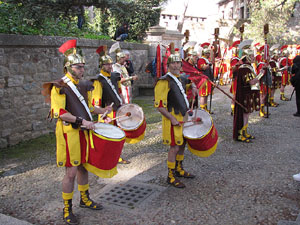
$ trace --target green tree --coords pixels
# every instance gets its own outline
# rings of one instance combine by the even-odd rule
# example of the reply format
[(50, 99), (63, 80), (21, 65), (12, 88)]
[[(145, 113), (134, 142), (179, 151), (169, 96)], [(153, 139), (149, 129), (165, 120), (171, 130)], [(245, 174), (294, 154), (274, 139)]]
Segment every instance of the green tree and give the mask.
[(258, 0), (254, 1), (249, 1), (249, 7), (250, 19), (249, 17), (250, 23), (245, 23), (245, 37), (261, 42), (264, 42), (264, 36), (263, 27), (267, 22), (269, 26), (268, 43), (272, 44), (278, 43), (282, 44), (291, 43), (295, 43), (299, 37), (299, 33), (293, 32), (291, 28), (288, 25), (288, 23), (294, 10), (296, 4), (300, 0)]
[[(0, 32), (5, 33), (38, 34), (54, 35), (63, 33), (68, 34), (74, 34), (79, 36), (83, 33), (99, 33), (113, 37), (113, 31), (121, 24), (125, 21), (131, 25), (131, 29), (129, 34), (131, 39), (140, 40), (144, 37), (146, 31), (149, 27), (158, 24), (160, 13), (160, 4), (168, 0), (76, 0), (72, 1), (64, 0), (7, 0), (5, 1), (0, 1), (0, 19), (1, 25)], [(83, 13), (79, 9), (84, 7), (94, 6), (94, 16), (90, 22), (88, 18), (88, 13), (85, 13), (85, 21), (89, 21), (84, 26), (83, 30), (80, 31), (76, 30), (76, 20), (78, 15)]]

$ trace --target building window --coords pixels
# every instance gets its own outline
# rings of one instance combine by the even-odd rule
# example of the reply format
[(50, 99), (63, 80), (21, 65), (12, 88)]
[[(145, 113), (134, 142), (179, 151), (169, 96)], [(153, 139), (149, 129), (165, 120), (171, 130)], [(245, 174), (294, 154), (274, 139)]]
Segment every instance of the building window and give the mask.
[(225, 19), (224, 10), (222, 12), (222, 19)]
[(244, 7), (241, 7), (240, 10), (240, 19), (244, 19), (245, 18), (244, 15)]
[(231, 7), (230, 11), (231, 19), (233, 19), (233, 7)]
[(175, 16), (175, 20), (179, 19), (177, 18), (179, 17)]
[(169, 15), (169, 20), (173, 19), (172, 18), (172, 15)]
[(246, 18), (249, 18), (250, 16), (250, 12), (248, 6), (246, 9)]
[(167, 17), (164, 15), (162, 15), (163, 19), (165, 19)]

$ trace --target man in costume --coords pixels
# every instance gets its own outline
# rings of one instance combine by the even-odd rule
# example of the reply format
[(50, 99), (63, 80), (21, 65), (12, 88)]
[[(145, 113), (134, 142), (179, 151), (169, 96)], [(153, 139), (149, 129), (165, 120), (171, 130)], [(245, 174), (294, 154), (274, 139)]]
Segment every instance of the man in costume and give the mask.
[(268, 117), (267, 113), (264, 109), (264, 107), (267, 103), (268, 104), (267, 94), (270, 93), (270, 88), (272, 84), (271, 73), (269, 69), (269, 64), (263, 61), (262, 59), (264, 55), (264, 49), (265, 45), (261, 46), (259, 50), (261, 58), (258, 62), (257, 60), (255, 61), (259, 63), (256, 66), (256, 73), (259, 74), (263, 74), (262, 78), (260, 80), (260, 110), (259, 115), (264, 118)]
[(183, 128), (180, 123), (183, 119), (189, 109), (189, 105), (185, 90), (192, 88), (194, 96), (197, 94), (197, 89), (193, 83), (183, 76), (180, 76), (180, 72), (182, 65), (182, 60), (179, 54), (174, 54), (174, 48), (171, 44), (171, 50), (172, 54), (169, 56), (167, 64), (169, 72), (159, 79), (155, 87), (155, 106), (162, 115), (163, 144), (171, 145), (170, 146), (167, 163), (168, 171), (167, 183), (177, 188), (183, 188), (186, 186), (176, 177), (194, 178), (195, 176), (185, 171), (182, 164), (184, 157), (185, 141), (183, 137)]
[(254, 67), (255, 71), (256, 70), (259, 63), (261, 63), (263, 60), (263, 45), (262, 47), (260, 43), (256, 43), (254, 46), (254, 51), (255, 49), (254, 55), (255, 57), (254, 64), (251, 65)]
[[(212, 66), (212, 64), (209, 59), (210, 57), (210, 50), (209, 48), (210, 44), (206, 42), (206, 43), (201, 44), (202, 49), (203, 47), (202, 53), (202, 57), (199, 58), (197, 64), (198, 69), (204, 74), (212, 81), (214, 80), (214, 76)], [(208, 80), (204, 79), (203, 78), (203, 82), (199, 82), (199, 87), (196, 88), (199, 88), (200, 102), (200, 108), (205, 110), (208, 111), (207, 106), (208, 97), (211, 93), (212, 95), (212, 85)]]
[[(236, 41), (235, 41), (229, 49), (230, 50), (232, 50), (232, 57), (230, 61), (230, 74), (229, 76), (232, 80), (230, 90), (231, 94), (232, 92), (233, 98), (235, 98), (236, 88), (236, 82), (235, 75), (239, 65), (238, 63), (240, 60), (237, 53), (238, 45), (240, 44), (240, 40)], [(235, 114), (234, 113), (234, 107), (235, 105), (234, 100), (232, 100), (231, 105), (231, 115)]]
[(298, 54), (293, 60), (292, 72), (293, 76), (291, 78), (291, 83), (295, 89), (296, 100), (296, 104), (297, 112), (293, 114), (294, 116), (299, 117), (300, 117), (300, 57)]
[(281, 57), (279, 60), (279, 67), (282, 74), (282, 81), (280, 89), (280, 100), (285, 101), (289, 101), (289, 99), (285, 97), (284, 92), (285, 86), (290, 84), (290, 76), (291, 78), (290, 70), (292, 63), (292, 61), (288, 58), (288, 54), (289, 54), (287, 49), (288, 45), (285, 45), (281, 47)]
[(236, 93), (236, 101), (240, 102), (247, 110), (247, 111), (237, 104), (236, 103), (234, 109), (233, 132), (233, 139), (242, 142), (249, 143), (250, 139), (254, 139), (254, 137), (247, 133), (248, 123), (249, 114), (254, 111), (259, 111), (259, 89), (255, 91), (251, 90), (251, 86), (260, 82), (255, 76), (255, 72), (251, 64), (252, 60), (250, 54), (248, 55), (242, 56), (240, 62), (237, 64), (241, 64), (238, 69), (236, 73), (236, 80), (237, 84)]
[[(115, 118), (117, 109), (121, 106), (124, 101), (121, 90), (121, 81), (120, 74), (116, 72), (112, 72), (112, 68), (113, 62), (112, 58), (107, 54), (107, 46), (105, 45), (99, 47), (96, 51), (99, 55), (99, 63), (100, 73), (98, 74), (96, 79), (92, 79), (94, 87), (92, 94), (92, 99), (93, 105), (98, 106), (105, 107), (110, 105), (113, 103), (113, 109), (111, 113), (106, 116), (111, 118)], [(120, 157), (118, 162), (121, 164), (128, 164), (131, 162)], [(116, 121), (113, 121), (112, 124), (116, 126)], [(98, 119), (100, 121), (100, 115)]]
[[(134, 72), (133, 64), (131, 59), (130, 58), (130, 53), (127, 49), (125, 52), (124, 50), (125, 57), (125, 61), (124, 66), (125, 66), (130, 77), (133, 76)], [(133, 81), (130, 82), (133, 84)]]
[[(65, 76), (58, 80), (44, 84), (43, 94), (47, 97), (46, 99), (51, 100), (51, 109), (50, 114), (51, 118), (57, 119), (56, 127), (57, 159), (57, 163), (58, 167), (66, 167), (65, 174), (62, 183), (62, 197), (64, 202), (63, 217), (64, 221), (68, 224), (79, 224), (72, 211), (72, 202), (75, 178), (77, 177), (78, 188), (81, 196), (80, 207), (98, 210), (103, 209), (102, 205), (95, 203), (89, 196), (88, 172), (83, 165), (87, 162), (87, 153), (89, 145), (89, 133), (87, 129), (94, 129), (94, 123), (92, 120), (91, 112), (95, 114), (102, 114), (107, 111), (112, 111), (111, 107), (102, 108), (93, 106), (91, 101), (93, 86), (90, 81), (81, 81), (84, 73), (84, 68), (85, 62), (83, 57), (76, 46), (76, 40), (69, 40), (60, 47), (59, 51), (65, 55), (64, 66)], [(109, 122), (111, 121), (108, 117), (105, 121)]]
[(270, 60), (269, 63), (271, 69), (272, 77), (272, 84), (271, 88), (270, 97), (269, 104), (270, 102), (270, 107), (277, 107), (279, 104), (274, 101), (274, 97), (276, 89), (279, 89), (281, 86), (281, 74), (282, 73), (278, 72), (278, 54), (277, 49), (274, 49), (273, 51), (273, 55), (272, 55)]
[(131, 82), (132, 80), (136, 80), (139, 78), (135, 75), (133, 76), (129, 76), (128, 72), (125, 66), (125, 63), (126, 59), (125, 54), (121, 51), (119, 50), (116, 54), (116, 63), (112, 65), (113, 71), (114, 72), (116, 72), (120, 74), (121, 76), (121, 88), (122, 94), (124, 101), (124, 103), (132, 103), (132, 86)]
[(187, 49), (187, 56), (185, 60), (187, 62), (197, 69), (197, 65), (198, 57), (197, 52), (193, 49), (195, 48), (191, 47)]

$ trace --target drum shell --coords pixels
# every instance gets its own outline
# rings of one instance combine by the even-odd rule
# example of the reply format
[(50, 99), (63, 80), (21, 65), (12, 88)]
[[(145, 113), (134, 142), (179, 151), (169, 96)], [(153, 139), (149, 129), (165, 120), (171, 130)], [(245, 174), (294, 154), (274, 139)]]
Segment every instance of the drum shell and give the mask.
[(207, 157), (214, 153), (217, 147), (218, 135), (217, 130), (216, 130), (214, 125), (213, 124), (209, 132), (203, 137), (195, 139), (192, 139), (185, 137), (186, 140), (188, 145), (188, 149), (195, 155), (199, 156), (200, 157)]
[[(130, 118), (126, 119), (124, 117), (116, 120), (117, 126), (125, 132), (126, 138), (126, 143), (133, 144), (140, 142), (144, 137), (146, 128), (146, 122), (143, 110), (140, 106), (130, 103), (132, 104), (127, 104), (123, 105), (118, 109), (116, 113), (116, 117), (125, 116), (127, 112), (131, 113), (131, 114)], [(134, 122), (130, 123), (132, 118)]]
[[(201, 123), (195, 123), (189, 122), (184, 125), (183, 130), (183, 135), (188, 145), (188, 149), (194, 154), (200, 157), (207, 157), (214, 153), (217, 147), (218, 139), (218, 134), (216, 129), (213, 123), (213, 121), (209, 113), (204, 110), (200, 109), (196, 109), (194, 113), (199, 113), (196, 115), (202, 119)], [(189, 116), (187, 121), (192, 121), (194, 116)]]
[(145, 118), (143, 122), (137, 129), (131, 130), (127, 130), (123, 129), (124, 133), (125, 131), (126, 139), (126, 143), (133, 144), (137, 143), (143, 139), (145, 134), (146, 124)]
[(90, 144), (88, 154), (88, 158), (87, 163), (84, 164), (84, 167), (89, 171), (102, 178), (110, 178), (117, 174), (117, 169), (116, 167), (122, 151), (125, 140), (125, 134), (123, 138), (111, 138), (105, 137), (90, 130)]

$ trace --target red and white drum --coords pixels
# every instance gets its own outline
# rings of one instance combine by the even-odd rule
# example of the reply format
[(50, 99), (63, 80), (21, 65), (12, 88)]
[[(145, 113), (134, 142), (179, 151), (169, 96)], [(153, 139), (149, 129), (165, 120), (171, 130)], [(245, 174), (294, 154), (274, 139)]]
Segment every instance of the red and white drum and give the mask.
[(117, 110), (116, 114), (116, 118), (118, 118), (116, 121), (117, 125), (125, 132), (126, 138), (126, 143), (133, 144), (137, 143), (143, 139), (145, 134), (146, 125), (146, 121), (144, 115), (144, 113), (141, 107), (135, 104), (124, 104)]
[[(193, 115), (188, 117), (188, 121), (196, 121), (196, 122), (185, 122), (183, 128), (183, 135), (186, 140), (188, 145), (188, 149), (194, 154), (200, 157), (207, 157), (214, 153), (217, 147), (218, 135), (217, 131), (214, 126), (212, 118), (208, 112), (204, 110), (200, 109), (193, 110)], [(201, 122), (197, 122), (197, 119), (197, 118), (201, 118)]]
[(125, 133), (119, 128), (113, 125), (104, 123), (96, 123), (95, 126), (96, 127), (94, 131), (90, 130), (89, 136), (90, 140), (89, 146), (87, 163), (84, 164), (84, 167), (89, 171), (102, 178), (110, 178), (117, 174), (117, 169), (116, 167), (122, 151), (125, 140)]

